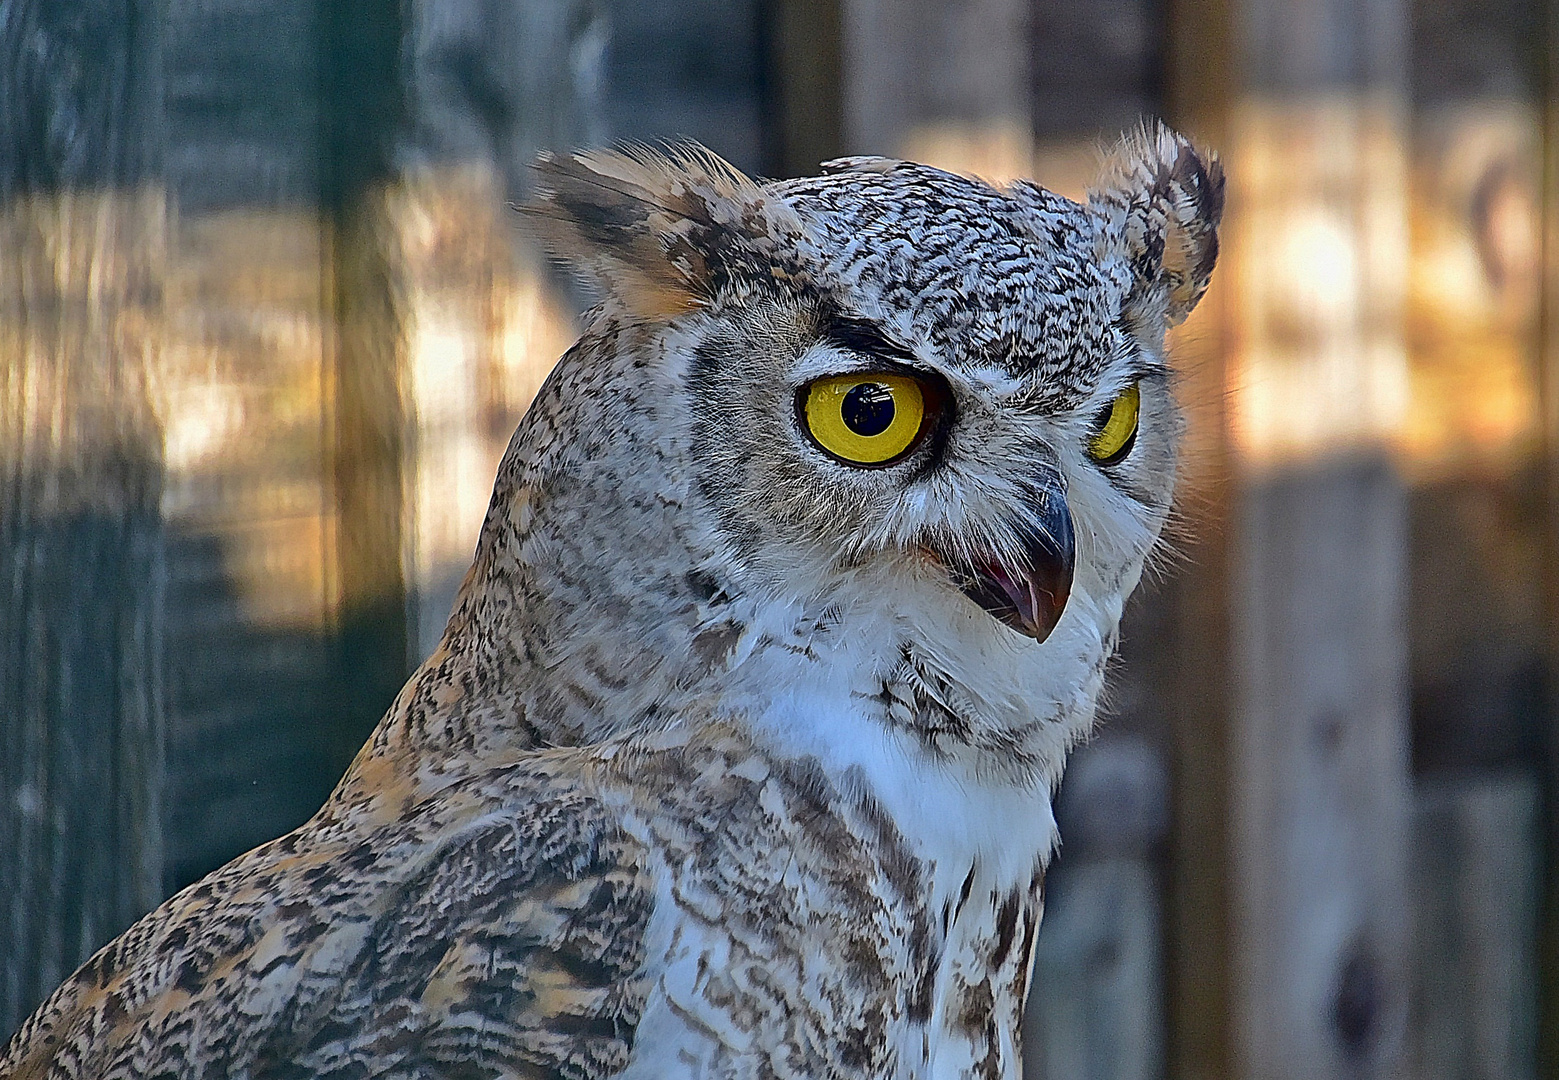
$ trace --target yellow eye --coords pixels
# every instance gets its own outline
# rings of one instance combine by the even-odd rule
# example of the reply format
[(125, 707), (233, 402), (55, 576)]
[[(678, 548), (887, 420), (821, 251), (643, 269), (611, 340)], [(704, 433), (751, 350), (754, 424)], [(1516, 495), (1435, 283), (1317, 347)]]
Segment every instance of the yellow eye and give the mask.
[(823, 450), (847, 464), (867, 466), (886, 465), (898, 459), (914, 445), (923, 428), (927, 410), (924, 389), (915, 379), (894, 374), (872, 373), (822, 378), (812, 383), (803, 391), (802, 412), (806, 429)]
[(1114, 464), (1125, 458), (1133, 446), (1138, 429), (1140, 405), (1139, 385), (1133, 383), (1099, 414), (1087, 446), (1088, 455), (1099, 463), (1105, 465)]

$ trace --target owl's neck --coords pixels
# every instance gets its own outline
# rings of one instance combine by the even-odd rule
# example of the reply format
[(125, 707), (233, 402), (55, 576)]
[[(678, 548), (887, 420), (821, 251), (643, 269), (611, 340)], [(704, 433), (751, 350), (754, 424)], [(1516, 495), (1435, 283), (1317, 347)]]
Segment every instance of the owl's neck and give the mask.
[[(904, 664), (869, 662), (845, 671), (830, 663), (825, 646), (810, 654), (755, 658), (754, 682), (773, 688), (766, 694), (743, 695), (749, 704), (741, 716), (757, 741), (777, 757), (816, 761), (838, 789), (866, 796), (880, 807), (930, 869), (928, 902), (937, 907), (973, 876), (999, 892), (1026, 885), (1047, 860), (1057, 838), (1050, 797), (1065, 756), (1065, 741), (1058, 737), (1024, 751), (1032, 768), (1014, 768), (995, 746), (1001, 737), (971, 732), (965, 725), (974, 718), (931, 704), (913, 688), (917, 678)], [(894, 715), (907, 710), (921, 709), (910, 723)]]
[[(989, 789), (996, 800), (1026, 800), (1055, 786), (1069, 749), (1090, 727), (1118, 612), (1097, 608), (1080, 589), (1052, 637), (1041, 646), (958, 599), (942, 582), (891, 563), (862, 567), (825, 589), (776, 588), (748, 595), (701, 573), (675, 574), (689, 595), (637, 618), (624, 602), (595, 601), (583, 615), (549, 602), (527, 568), (495, 567), (478, 560), (439, 648), (412, 678), (375, 736), (370, 751), (434, 782), (536, 747), (596, 743), (707, 718), (747, 723), (782, 753), (804, 754), (868, 776), (885, 761), (902, 770), (905, 798), (929, 797), (936, 784), (959, 790)], [(889, 788), (901, 779), (895, 771), (877, 779)]]

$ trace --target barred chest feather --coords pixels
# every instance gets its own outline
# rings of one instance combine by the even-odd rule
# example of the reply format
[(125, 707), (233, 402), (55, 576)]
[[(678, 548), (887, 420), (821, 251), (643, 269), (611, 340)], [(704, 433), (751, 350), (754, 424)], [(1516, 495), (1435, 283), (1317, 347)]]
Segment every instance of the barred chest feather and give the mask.
[[(1046, 790), (985, 779), (949, 760), (930, 761), (913, 737), (885, 725), (846, 692), (798, 678), (757, 725), (750, 749), (709, 764), (699, 774), (711, 794), (679, 814), (663, 804), (622, 807), (629, 832), (658, 858), (656, 908), (646, 932), (645, 967), (654, 971), (625, 1077), (830, 1076), (996, 1080), (1020, 1075), (1018, 1033), (1042, 902), (1043, 868), (1056, 836)], [(714, 795), (734, 784), (746, 795)]]

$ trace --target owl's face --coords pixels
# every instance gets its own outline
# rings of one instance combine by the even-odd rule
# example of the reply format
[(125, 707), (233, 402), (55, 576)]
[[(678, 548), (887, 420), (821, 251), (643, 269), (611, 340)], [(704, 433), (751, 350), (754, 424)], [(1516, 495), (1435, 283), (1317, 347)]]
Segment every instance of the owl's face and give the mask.
[(846, 321), (793, 305), (760, 303), (712, 327), (704, 339), (704, 355), (744, 359), (694, 364), (689, 378), (700, 485), (745, 570), (755, 581), (794, 588), (836, 577), (860, 577), (867, 566), (904, 578), (898, 588), (944, 593), (949, 607), (977, 606), (1013, 633), (1044, 642), (1066, 612), (1074, 595), (1102, 600), (1114, 619), (1160, 529), (1171, 499), (1179, 421), (1163, 362), (1119, 329), (1107, 329), (1094, 375), (1068, 397), (1048, 393), (1038, 373), (971, 364), (854, 317)]
[[(715, 668), (733, 666), (764, 635), (812, 656), (822, 639), (878, 642), (877, 650), (841, 645), (875, 679), (905, 678), (1010, 750), (1039, 698), (1061, 709), (1036, 721), (1087, 721), (1121, 612), (1170, 508), (1180, 424), (1163, 355), (1163, 333), (1199, 300), (1215, 258), (1223, 176), (1181, 138), (1160, 129), (1125, 144), (1086, 206), (1023, 183), (1004, 190), (925, 167), (877, 159), (846, 159), (820, 177), (759, 187), (702, 151), (546, 159), (538, 215), (550, 224), (555, 246), (595, 272), (609, 298), (597, 316), (596, 375), (563, 372), (556, 381), (574, 394), (598, 380), (615, 388), (568, 412), (613, 463), (580, 499), (619, 503), (620, 526), (660, 538), (615, 553), (654, 597), (620, 596), (607, 624), (559, 603), (574, 633), (615, 634), (697, 663), (667, 662), (636, 684), (650, 712), (659, 687), (695, 686), (715, 641)], [(685, 596), (675, 568), (706, 584)], [(795, 625), (760, 631), (773, 610)]]

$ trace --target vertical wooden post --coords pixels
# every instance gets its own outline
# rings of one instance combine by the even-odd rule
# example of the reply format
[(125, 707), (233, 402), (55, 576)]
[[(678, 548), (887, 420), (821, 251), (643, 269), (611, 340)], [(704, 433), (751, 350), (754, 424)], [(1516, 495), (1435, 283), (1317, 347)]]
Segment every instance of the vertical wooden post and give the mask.
[[(1174, 639), (1175, 663), (1163, 686), (1171, 764), (1171, 818), (1165, 904), (1166, 1057), (1169, 1075), (1186, 1080), (1220, 1080), (1236, 1076), (1234, 961), (1235, 957), (1234, 866), (1230, 813), (1231, 791), (1235, 780), (1230, 744), (1234, 705), (1227, 650), (1232, 634), (1231, 564), (1235, 554), (1232, 519), (1235, 503), (1232, 451), (1228, 439), (1226, 359), (1227, 292), (1220, 281), (1173, 340), (1173, 356), (1189, 418), (1181, 474), (1181, 505), (1187, 506), (1189, 539), (1182, 567), (1167, 583), (1160, 596), (1170, 611), (1164, 621)], [(1213, 145), (1217, 127), (1205, 120), (1196, 130)]]
[(1355, 5), (1319, 1), (1187, 0), (1171, 10), (1170, 94), (1178, 121), (1222, 150), (1231, 179), (1223, 258), (1212, 294), (1180, 340), (1193, 414), (1191, 508), (1206, 508), (1188, 579), (1177, 589), (1187, 661), (1170, 723), (1177, 740), (1170, 935), (1171, 1073), (1185, 1077), (1390, 1076), (1400, 1071), (1407, 1004), (1407, 747), (1403, 492), (1389, 457), (1404, 374), (1399, 302), (1406, 247), (1402, 63), (1406, 10), (1394, 0)]
[(1168, 801), (1164, 755), (1150, 741), (1105, 726), (1103, 737), (1073, 754), (1055, 805), (1063, 851), (1047, 872), (1044, 921), (1037, 941), (1034, 970), (1023, 1033), (1024, 1075), (1028, 1080), (1150, 1080), (1164, 1075), (1161, 894), (1152, 850), (1162, 842)]
[[(1227, 260), (1215, 271), (1215, 285), (1171, 342), (1181, 401), (1189, 414), (1177, 498), (1188, 514), (1187, 558), (1163, 591), (1178, 656), (1165, 693), (1171, 760), (1171, 820), (1165, 904), (1166, 1057), (1169, 1075), (1188, 1080), (1218, 1080), (1236, 1075), (1233, 858), (1229, 808), (1234, 777), (1229, 745), (1234, 706), (1226, 653), (1231, 636), (1234, 485), (1234, 459), (1230, 440), (1228, 356), (1231, 307)], [(1233, 0), (1174, 0), (1168, 5), (1165, 68), (1166, 111), (1171, 121), (1221, 152), (1227, 146), (1232, 92), (1226, 72), (1234, 54)]]
[(1363, 460), (1273, 477), (1245, 498), (1239, 521), (1242, 544), (1234, 621), (1238, 729), (1233, 734), (1234, 877), (1238, 1046), (1250, 1076), (1392, 1076), (1400, 1067), (1408, 1000), (1405, 947), (1409, 913), (1406, 879), (1407, 746), (1401, 565), (1406, 539), (1401, 489), (1387, 466)]
[(932, 0), (844, 0), (842, 24), (843, 141), (847, 152), (897, 155), (998, 181), (1029, 174), (1032, 154), (1029, 9), (1021, 0), (985, 0), (951, 5)]
[(1527, 773), (1509, 772), (1420, 779), (1414, 799), (1413, 853), (1415, 1022), (1409, 1074), (1419, 1080), (1449, 1080), (1469, 1076), (1497, 1080), (1522, 1080), (1533, 1075), (1537, 986), (1536, 957), (1532, 939), (1540, 893), (1539, 786)]
[(1546, 648), (1550, 714), (1545, 720), (1546, 740), (1543, 782), (1543, 888), (1540, 908), (1538, 1073), (1548, 1080), (1559, 1080), (1559, 4), (1551, 0), (1546, 4), (1543, 94), (1542, 245), (1542, 291), (1540, 307), (1539, 380), (1544, 511), (1548, 526), (1543, 554), (1545, 612), (1548, 630)]
[(107, 0), (68, 5), (20, 0), (7, 5), (0, 26), (0, 374), (0, 1033), (8, 1033), (60, 979), (160, 897), (163, 742), (160, 650), (162, 581), (161, 444), (146, 382), (158, 338), (165, 243), (165, 201), (161, 186), (159, 3)]
[(517, 415), (569, 338), (568, 315), (548, 291), (538, 257), (503, 243), (505, 203), (523, 196), (528, 166), (538, 149), (570, 146), (599, 128), (598, 61), (604, 27), (592, 0), (556, 0), (495, 8), (468, 0), (373, 0), (355, 6), (326, 5), (326, 203), (334, 237), (332, 306), (335, 314), (333, 443), (337, 518), (336, 559), (341, 665), (334, 739), (344, 765), (417, 663), (437, 644), (473, 549), (499, 456)]
[(767, 169), (776, 176), (795, 176), (813, 173), (820, 162), (839, 156), (843, 151), (841, 0), (774, 0), (764, 6), (765, 88), (769, 140)]
[(331, 369), (331, 434), (336, 522), (334, 569), (337, 619), (336, 705), (327, 738), (343, 769), (408, 674), (409, 643), (404, 526), (405, 407), (402, 396), (403, 316), (388, 188), (394, 175), (394, 146), (404, 117), (402, 62), (404, 30), (401, 6), (396, 0), (367, 0), (358, 4), (322, 4), (326, 119), (322, 127), (324, 206), (331, 230), (328, 307), (335, 319)]
[(165, 329), (157, 369), (158, 404), (165, 431), (164, 521), (168, 533), (166, 619), (167, 778), (164, 797), (165, 889), (174, 892), (241, 853), (294, 827), (316, 810), (343, 766), (320, 742), (334, 717), (327, 701), (332, 674), (327, 589), (332, 512), (322, 409), (329, 320), (323, 286), (326, 232), (319, 212), (321, 83), (318, 0), (184, 0), (164, 4), (163, 64), (169, 80), (164, 100), (170, 221)]
[(402, 561), (405, 571), (411, 661), (420, 662), (439, 642), (475, 547), (501, 455), (520, 411), (573, 335), (569, 316), (550, 294), (544, 262), (507, 209), (530, 190), (530, 164), (538, 150), (566, 148), (599, 135), (600, 104), (587, 59), (602, 50), (605, 28), (594, 0), (548, 0), (499, 10), (465, 0), (421, 0), (405, 5), (408, 115), (397, 142), (400, 167), (387, 202), (385, 243), (395, 273), (405, 445)]

